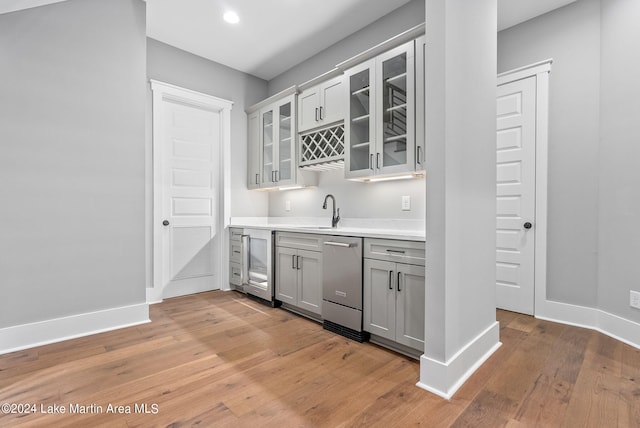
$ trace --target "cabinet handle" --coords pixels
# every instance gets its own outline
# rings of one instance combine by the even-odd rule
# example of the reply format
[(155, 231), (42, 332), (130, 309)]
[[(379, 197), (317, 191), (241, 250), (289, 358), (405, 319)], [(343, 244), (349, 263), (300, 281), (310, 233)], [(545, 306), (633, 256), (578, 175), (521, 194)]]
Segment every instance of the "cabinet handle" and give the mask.
[(401, 290), (400, 285), (400, 281), (401, 273), (402, 272), (398, 271), (397, 276), (397, 291), (400, 292)]
[(318, 115), (319, 111), (319, 109), (317, 108), (315, 108), (315, 120), (316, 122), (319, 121)]
[(391, 269), (389, 272), (389, 280), (388, 282), (389, 290), (393, 290), (392, 279), (393, 275), (393, 271)]
[(255, 174), (255, 184), (258, 185), (259, 183), (259, 174)]
[(280, 180), (280, 175), (279, 170), (276, 170), (275, 172), (276, 182), (279, 182)]
[(422, 164), (421, 155), (422, 147), (417, 145), (416, 152), (417, 150), (416, 157), (417, 164), (421, 165)]
[(295, 263), (296, 257), (295, 255), (292, 255), (292, 269), (296, 269)]
[(298, 270), (301, 270), (300, 261), (300, 257), (302, 256), (297, 256), (296, 261), (296, 265)]
[(379, 169), (380, 169), (380, 153), (376, 153), (376, 168)]
[(386, 251), (392, 253), (405, 254), (405, 252), (406, 251), (402, 250), (386, 249)]
[(325, 119), (323, 117), (323, 108), (321, 105), (319, 108), (319, 114), (320, 120), (321, 120)]
[(355, 247), (358, 245), (354, 243), (346, 243), (329, 241), (325, 241), (324, 244), (324, 245), (329, 246), (341, 247), (348, 248)]
[(373, 162), (373, 158), (374, 156), (372, 153), (370, 156), (369, 164), (369, 168), (372, 170), (374, 170)]

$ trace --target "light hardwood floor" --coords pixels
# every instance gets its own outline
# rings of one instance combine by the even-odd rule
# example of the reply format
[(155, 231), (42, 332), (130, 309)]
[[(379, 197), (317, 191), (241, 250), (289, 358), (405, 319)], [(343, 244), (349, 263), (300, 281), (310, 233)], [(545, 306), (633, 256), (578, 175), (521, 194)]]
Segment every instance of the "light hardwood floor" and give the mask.
[[(0, 427), (29, 426), (127, 427), (170, 426), (236, 427), (405, 427), (415, 425), (430, 427), (462, 426), (477, 427), (636, 427), (640, 426), (640, 351), (594, 331), (544, 321), (504, 311), (497, 311), (503, 345), (464, 385), (449, 402), (414, 386), (419, 376), (419, 363), (372, 344), (361, 344), (323, 330), (321, 325), (279, 309), (268, 308), (238, 293), (218, 291), (171, 299), (151, 307), (152, 323), (0, 356), (0, 403), (35, 404), (37, 411), (28, 415), (0, 414)], [(125, 406), (118, 409), (132, 414), (108, 413), (108, 404)], [(54, 404), (65, 409), (65, 414), (42, 414), (42, 410), (55, 411)], [(136, 413), (135, 405), (147, 405), (147, 413)], [(87, 414), (69, 412), (83, 410), (82, 405)]]

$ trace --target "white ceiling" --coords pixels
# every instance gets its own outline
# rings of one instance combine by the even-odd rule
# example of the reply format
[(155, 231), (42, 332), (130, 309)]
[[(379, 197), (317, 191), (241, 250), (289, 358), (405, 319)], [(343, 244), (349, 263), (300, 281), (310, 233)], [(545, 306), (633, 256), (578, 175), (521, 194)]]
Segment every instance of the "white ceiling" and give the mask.
[[(269, 80), (406, 3), (411, 0), (175, 0), (147, 0), (147, 33), (149, 37), (247, 73)], [(507, 28), (577, 0), (498, 0), (498, 31)], [(0, 14), (62, 1), (66, 0), (0, 0)], [(240, 17), (240, 23), (233, 25), (223, 22), (222, 15), (228, 9), (234, 9)]]
[[(244, 72), (269, 80), (406, 3), (411, 0), (190, 0), (186, 1), (166, 0), (147, 0), (147, 33), (149, 37), (180, 48)], [(224, 22), (222, 15), (228, 9), (234, 9), (240, 17), (240, 22), (234, 25)]]

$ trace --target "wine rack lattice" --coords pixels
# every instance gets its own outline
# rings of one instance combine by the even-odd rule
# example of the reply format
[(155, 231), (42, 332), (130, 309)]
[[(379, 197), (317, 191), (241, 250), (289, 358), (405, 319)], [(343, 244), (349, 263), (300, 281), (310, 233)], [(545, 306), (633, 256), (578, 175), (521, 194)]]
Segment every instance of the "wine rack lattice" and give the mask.
[(318, 170), (334, 169), (343, 167), (344, 161), (344, 123), (319, 130), (314, 131), (300, 136), (300, 157), (299, 167), (304, 168)]

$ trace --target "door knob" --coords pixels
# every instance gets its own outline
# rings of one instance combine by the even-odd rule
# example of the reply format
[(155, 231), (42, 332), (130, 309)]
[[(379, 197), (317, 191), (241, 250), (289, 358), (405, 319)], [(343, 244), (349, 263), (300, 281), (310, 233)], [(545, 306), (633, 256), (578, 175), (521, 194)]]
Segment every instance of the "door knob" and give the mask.
[(165, 220), (161, 223), (165, 226), (167, 226), (171, 223), (167, 220)]
[(525, 222), (523, 226), (526, 230), (531, 229), (532, 225), (532, 223), (530, 222)]

